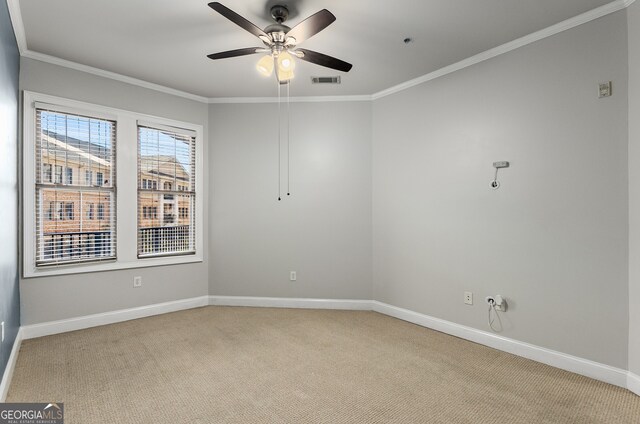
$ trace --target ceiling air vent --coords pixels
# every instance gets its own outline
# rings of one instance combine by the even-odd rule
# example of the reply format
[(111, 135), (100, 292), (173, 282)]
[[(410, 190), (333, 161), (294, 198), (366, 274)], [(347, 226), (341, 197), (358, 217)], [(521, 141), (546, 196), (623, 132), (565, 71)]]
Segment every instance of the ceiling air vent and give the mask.
[(312, 84), (340, 84), (341, 82), (340, 76), (334, 76), (330, 77), (311, 77)]

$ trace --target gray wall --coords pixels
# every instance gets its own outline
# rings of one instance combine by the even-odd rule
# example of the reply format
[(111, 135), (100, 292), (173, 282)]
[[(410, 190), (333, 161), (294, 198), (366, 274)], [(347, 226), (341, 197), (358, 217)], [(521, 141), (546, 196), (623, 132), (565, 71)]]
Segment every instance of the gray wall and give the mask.
[[(627, 12), (621, 11), (479, 64), (374, 102), (373, 111), (373, 279), (374, 299), (482, 330), (488, 330), (485, 296), (500, 293), (509, 299), (510, 310), (503, 316), (504, 336), (622, 368), (627, 366), (628, 315), (627, 86)], [(495, 191), (488, 187), (494, 171), (493, 161), (511, 160), (511, 167), (499, 172), (502, 187)], [(597, 83), (610, 80), (614, 82), (615, 96), (598, 100)], [(474, 306), (463, 305), (464, 290), (475, 293)]]
[(0, 2), (0, 192), (0, 223), (0, 297), (0, 321), (5, 321), (5, 340), (0, 346), (0, 379), (4, 372), (20, 323), (20, 313), (18, 279), (18, 242), (17, 238), (18, 220), (18, 186), (17, 175), (18, 141), (17, 136), (18, 114), (18, 92), (19, 54), (10, 19), (6, 2)]
[[(188, 298), (208, 295), (208, 267), (205, 259), (205, 263), (136, 269), (85, 274), (21, 279), (21, 288), (23, 324), (31, 324)], [(205, 137), (205, 159), (207, 155), (208, 106), (201, 103), (85, 73), (29, 59), (22, 57), (20, 73), (20, 89), (38, 92), (142, 113), (204, 125)], [(143, 277), (143, 288), (132, 289), (132, 279), (135, 274)], [(205, 235), (208, 230), (208, 224), (205, 219), (204, 226)], [(205, 194), (205, 217), (208, 200)], [(208, 169), (206, 166), (204, 178), (206, 182)], [(207, 246), (205, 241), (205, 258), (207, 257)]]
[[(286, 172), (283, 172), (283, 201), (277, 202), (278, 183), (277, 108), (276, 104), (229, 104), (211, 105), (209, 118), (211, 147), (209, 160), (211, 196), (210, 219), (210, 295), (227, 295), (371, 299), (371, 102), (342, 102), (338, 103), (292, 103), (291, 108), (291, 150), (292, 196), (286, 197)], [(290, 270), (298, 271), (297, 282), (289, 282)], [(283, 167), (287, 163), (283, 149)]]
[(629, 370), (640, 377), (640, 2), (636, 2), (627, 9), (628, 16), (629, 90), (629, 179), (630, 188), (629, 193), (630, 212), (629, 216), (630, 228), (629, 277), (629, 296), (630, 318), (629, 341)]

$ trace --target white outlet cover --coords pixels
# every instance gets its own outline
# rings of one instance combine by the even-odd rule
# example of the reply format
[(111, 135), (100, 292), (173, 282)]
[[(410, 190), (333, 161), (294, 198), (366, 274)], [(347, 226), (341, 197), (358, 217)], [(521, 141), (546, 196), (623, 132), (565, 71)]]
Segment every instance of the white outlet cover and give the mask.
[(296, 281), (297, 279), (297, 275), (296, 271), (291, 271), (290, 274), (290, 281)]
[(468, 305), (473, 305), (473, 293), (471, 292), (464, 292), (464, 303)]
[(133, 280), (133, 287), (136, 288), (141, 287), (142, 285), (142, 277), (140, 276), (135, 276)]

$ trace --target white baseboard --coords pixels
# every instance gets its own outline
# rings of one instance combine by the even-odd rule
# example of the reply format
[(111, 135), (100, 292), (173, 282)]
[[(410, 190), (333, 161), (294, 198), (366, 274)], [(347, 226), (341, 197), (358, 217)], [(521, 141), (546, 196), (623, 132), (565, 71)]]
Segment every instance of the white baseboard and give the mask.
[(273, 307), (280, 308), (328, 309), (374, 311), (422, 326), (559, 368), (625, 388), (640, 395), (640, 377), (625, 370), (512, 339), (380, 302), (367, 300), (336, 299), (291, 298), (231, 296), (203, 296), (195, 298), (187, 299), (110, 312), (38, 324), (23, 326), (16, 339), (0, 388), (0, 402), (6, 395), (21, 341), (27, 339), (82, 329), (209, 305), (218, 306)]
[(22, 326), (23, 334), (23, 339), (28, 339), (72, 331), (109, 324), (156, 315), (188, 309), (206, 306), (208, 305), (208, 296), (201, 296), (199, 297), (161, 303), (97, 314), (60, 320), (37, 324)]
[(628, 371), (567, 354), (511, 339), (498, 335), (415, 312), (373, 300), (373, 310), (378, 312), (445, 333), (526, 358), (618, 386), (628, 388)]
[(296, 298), (255, 297), (235, 296), (209, 296), (209, 305), (222, 306), (270, 307), (279, 308), (318, 309), (355, 310), (372, 310), (371, 301), (367, 300), (337, 299)]
[(627, 381), (627, 388), (634, 393), (640, 396), (640, 376), (637, 375), (633, 373), (629, 372), (628, 374)]
[(18, 354), (23, 337), (23, 332), (22, 328), (20, 328), (14, 341), (12, 349), (4, 372), (0, 384), (0, 402), (5, 402), (13, 375), (18, 356)]

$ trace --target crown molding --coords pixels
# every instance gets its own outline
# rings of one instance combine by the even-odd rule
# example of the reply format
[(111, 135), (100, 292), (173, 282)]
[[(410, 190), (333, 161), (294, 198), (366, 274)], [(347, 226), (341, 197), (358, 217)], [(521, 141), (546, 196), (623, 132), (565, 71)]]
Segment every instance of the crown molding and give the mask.
[[(369, 95), (339, 96), (322, 96), (292, 97), (289, 101), (297, 103), (316, 102), (373, 101), (399, 92), (482, 62), (554, 35), (631, 6), (636, 0), (614, 0), (612, 2), (559, 23), (465, 59), (427, 74)], [(274, 103), (278, 102), (277, 97), (216, 97), (208, 98), (158, 84), (89, 66), (29, 50), (27, 46), (25, 31), (18, 0), (7, 0), (10, 15), (16, 39), (21, 56), (92, 74), (130, 84), (176, 96), (208, 104), (231, 104)]]
[(20, 54), (24, 57), (56, 65), (84, 72), (149, 89), (200, 102), (207, 103), (208, 99), (205, 97), (186, 92), (150, 82), (97, 68), (81, 64), (56, 57), (28, 50)]
[[(294, 97), (290, 97), (289, 101), (293, 103), (304, 103), (327, 102), (364, 102), (373, 100), (371, 95), (348, 95), (346, 96), (316, 96)], [(262, 103), (278, 103), (278, 97), (228, 97), (226, 98), (208, 98), (208, 104), (239, 104)]]
[(23, 21), (19, 4), (19, 0), (7, 0), (7, 5), (15, 36), (19, 51), (21, 55), (27, 51), (27, 47), (25, 31)]
[(371, 99), (376, 100), (452, 73), (533, 43), (589, 22), (599, 18), (626, 8), (636, 0), (616, 0), (612, 2), (559, 23), (483, 52), (458, 62), (417, 78), (405, 82), (373, 94)]

